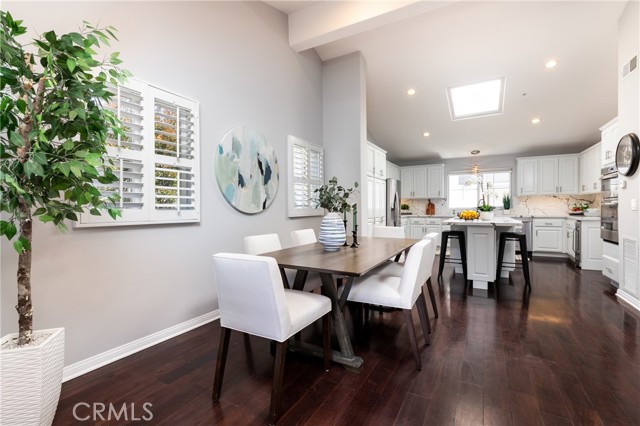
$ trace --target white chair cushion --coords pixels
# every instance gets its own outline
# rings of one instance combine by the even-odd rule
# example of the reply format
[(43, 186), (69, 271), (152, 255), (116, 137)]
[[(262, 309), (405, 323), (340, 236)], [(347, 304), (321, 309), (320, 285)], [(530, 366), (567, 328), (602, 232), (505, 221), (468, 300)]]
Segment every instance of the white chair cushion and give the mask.
[(324, 296), (304, 291), (288, 290), (285, 289), (285, 296), (291, 323), (288, 335), (279, 341), (282, 341), (292, 336), (327, 313), (331, 310), (331, 300)]
[(387, 275), (381, 275), (371, 273), (354, 283), (347, 299), (352, 302), (356, 302), (372, 304), (404, 309), (411, 309), (412, 303), (403, 303), (399, 290), (401, 279), (399, 276)]
[(274, 234), (267, 234), (247, 236), (244, 239), (244, 251), (248, 254), (257, 255), (273, 251), (280, 250), (282, 247), (278, 234), (272, 233)]

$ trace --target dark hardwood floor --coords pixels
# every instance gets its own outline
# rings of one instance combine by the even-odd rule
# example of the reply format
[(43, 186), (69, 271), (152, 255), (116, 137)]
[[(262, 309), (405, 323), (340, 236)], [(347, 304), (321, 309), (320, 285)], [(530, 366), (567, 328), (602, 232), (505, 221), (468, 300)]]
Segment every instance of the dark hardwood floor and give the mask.
[[(640, 425), (640, 319), (632, 309), (617, 302), (610, 286), (599, 272), (575, 270), (566, 262), (536, 259), (532, 263), (532, 291), (528, 308), (522, 307), (523, 278), (519, 271), (513, 274), (513, 286), (503, 279), (498, 303), (490, 289), (489, 298), (465, 296), (461, 277), (452, 278), (449, 264), (440, 285), (434, 280), (440, 315), (436, 320), (428, 303), (432, 324), (431, 345), (422, 351), (423, 371), (416, 370), (401, 312), (373, 312), (369, 326), (354, 336), (354, 351), (365, 359), (364, 367), (357, 373), (334, 364), (329, 372), (323, 372), (322, 360), (291, 353), (287, 359), (281, 425), (547, 425)], [(233, 332), (220, 403), (210, 401), (220, 327), (216, 321), (64, 384), (54, 424), (258, 425), (265, 423), (269, 406), (273, 363), (268, 341)], [(109, 404), (119, 411), (126, 404), (127, 420), (93, 418), (81, 422), (74, 419), (74, 405), (79, 419), (91, 416), (96, 403), (106, 405), (102, 417), (107, 418)], [(303, 338), (320, 339), (319, 322), (304, 333)], [(154, 417), (145, 423), (143, 403)]]

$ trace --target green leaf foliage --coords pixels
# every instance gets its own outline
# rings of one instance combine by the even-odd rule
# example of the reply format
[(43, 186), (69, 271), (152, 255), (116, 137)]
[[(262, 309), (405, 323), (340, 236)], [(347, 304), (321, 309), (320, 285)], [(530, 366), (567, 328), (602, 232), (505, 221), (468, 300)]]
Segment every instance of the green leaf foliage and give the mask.
[(31, 248), (18, 226), (25, 215), (24, 206), (43, 223), (50, 222), (64, 230), (64, 220), (76, 221), (80, 213), (100, 214), (104, 211), (115, 219), (120, 215), (112, 197), (102, 196), (96, 184), (112, 184), (118, 180), (107, 157), (107, 134), (123, 134), (122, 123), (106, 107), (111, 99), (110, 81), (123, 82), (132, 74), (118, 66), (121, 62), (118, 53), (97, 56), (96, 51), (116, 40), (114, 27), (97, 28), (85, 23), (81, 31), (60, 35), (53, 31), (44, 32), (28, 46), (29, 41), (20, 39), (27, 31), (21, 20), (14, 19), (9, 12), (2, 10), (0, 14), (0, 96), (0, 206), (6, 217), (0, 223), (1, 235), (14, 242), (14, 249), (20, 253)]

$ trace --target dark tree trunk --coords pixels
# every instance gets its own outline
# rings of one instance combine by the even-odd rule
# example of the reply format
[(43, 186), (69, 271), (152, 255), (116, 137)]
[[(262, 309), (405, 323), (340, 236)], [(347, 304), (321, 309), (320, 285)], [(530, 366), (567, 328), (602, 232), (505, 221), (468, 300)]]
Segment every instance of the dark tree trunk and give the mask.
[[(18, 295), (18, 302), (16, 309), (19, 315), (19, 336), (18, 345), (22, 345), (30, 343), (32, 339), (33, 328), (32, 317), (33, 316), (31, 294), (31, 271), (32, 253), (30, 248), (24, 250), (19, 254), (17, 275)], [(32, 218), (30, 208), (21, 197), (19, 201), (19, 207), (23, 216), (20, 223), (21, 235), (28, 241), (30, 246), (32, 242)]]

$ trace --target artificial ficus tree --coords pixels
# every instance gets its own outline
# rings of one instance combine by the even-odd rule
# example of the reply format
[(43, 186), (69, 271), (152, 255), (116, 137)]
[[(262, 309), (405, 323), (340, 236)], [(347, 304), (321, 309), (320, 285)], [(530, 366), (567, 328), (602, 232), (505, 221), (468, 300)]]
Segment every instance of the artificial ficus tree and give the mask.
[(85, 23), (79, 31), (59, 36), (53, 31), (45, 32), (26, 47), (17, 40), (27, 29), (7, 11), (0, 11), (0, 94), (0, 182), (2, 219), (0, 223), (0, 234), (13, 241), (13, 246), (18, 253), (18, 267), (17, 271), (19, 331), (18, 345), (29, 344), (33, 331), (31, 294), (32, 222), (35, 217), (44, 222), (51, 222), (63, 231), (65, 220), (76, 221), (80, 213), (87, 212), (98, 216), (104, 209), (115, 219), (121, 212), (116, 208), (117, 196), (103, 196), (95, 183), (110, 184), (118, 180), (106, 155), (107, 138), (125, 134), (123, 124), (113, 112), (105, 108), (113, 95), (111, 88), (125, 81), (130, 74), (117, 66), (121, 63), (116, 52), (102, 59), (96, 50), (115, 39), (114, 27), (97, 28)]

